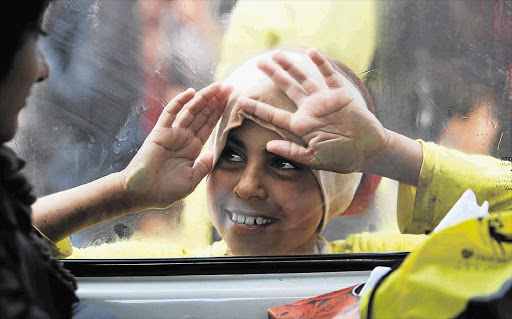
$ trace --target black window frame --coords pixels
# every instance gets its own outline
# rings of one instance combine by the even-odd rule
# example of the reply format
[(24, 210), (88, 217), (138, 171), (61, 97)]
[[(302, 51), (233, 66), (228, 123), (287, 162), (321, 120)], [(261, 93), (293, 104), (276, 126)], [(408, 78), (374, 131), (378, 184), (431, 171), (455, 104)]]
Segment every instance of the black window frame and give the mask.
[(198, 275), (225, 275), (258, 274), (301, 273), (336, 272), (361, 271), (370, 271), (379, 266), (398, 267), (409, 253), (405, 252), (386, 252), (384, 253), (330, 254), (318, 255), (270, 256), (224, 257), (165, 258), (119, 259), (74, 259), (62, 260), (64, 266), (77, 277), (115, 277), (138, 276), (175, 276)]

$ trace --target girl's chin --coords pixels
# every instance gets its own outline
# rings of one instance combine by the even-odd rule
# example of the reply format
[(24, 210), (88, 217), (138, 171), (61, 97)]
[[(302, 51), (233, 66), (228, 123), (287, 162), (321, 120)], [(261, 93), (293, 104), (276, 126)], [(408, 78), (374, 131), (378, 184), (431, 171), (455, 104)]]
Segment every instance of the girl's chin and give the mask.
[(247, 236), (237, 236), (236, 234), (232, 234), (229, 236), (225, 237), (226, 243), (230, 250), (234, 256), (243, 256), (276, 255), (271, 250), (271, 246), (263, 244), (261, 240), (255, 239), (254, 241), (248, 240)]

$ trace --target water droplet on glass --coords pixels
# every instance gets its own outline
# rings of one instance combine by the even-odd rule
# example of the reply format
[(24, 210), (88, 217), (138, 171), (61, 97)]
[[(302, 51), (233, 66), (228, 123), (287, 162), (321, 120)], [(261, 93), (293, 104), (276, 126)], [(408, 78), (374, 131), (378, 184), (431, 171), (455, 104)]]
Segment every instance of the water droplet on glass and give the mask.
[(120, 143), (117, 139), (113, 144), (113, 150), (115, 154), (119, 154), (119, 153), (121, 149), (121, 141)]

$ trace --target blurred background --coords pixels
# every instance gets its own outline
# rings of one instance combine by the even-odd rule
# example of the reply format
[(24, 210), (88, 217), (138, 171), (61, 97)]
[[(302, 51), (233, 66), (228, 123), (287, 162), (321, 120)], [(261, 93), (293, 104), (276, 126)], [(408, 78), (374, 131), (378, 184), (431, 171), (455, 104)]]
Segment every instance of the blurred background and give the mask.
[[(470, 153), (488, 154), (499, 158), (512, 155), (512, 0), (454, 0), (440, 1), (418, 0), (338, 1), (170, 0), (56, 0), (45, 18), (45, 29), (51, 37), (40, 40), (52, 69), (51, 78), (36, 87), (21, 116), (19, 133), (12, 145), (28, 163), (25, 172), (33, 181), (38, 197), (79, 185), (124, 168), (136, 152), (151, 129), (163, 108), (176, 94), (189, 87), (199, 90), (214, 80), (221, 80), (239, 63), (261, 51), (282, 47), (315, 47), (346, 64), (362, 77), (374, 100), (378, 117), (386, 127), (415, 139), (432, 141)], [(219, 239), (202, 204), (186, 199), (166, 210), (151, 210), (127, 216), (95, 226), (72, 236), (73, 245), (83, 247), (130, 238), (156, 238), (192, 248), (202, 247)], [(344, 238), (351, 232), (372, 231), (386, 228), (395, 229), (393, 183), (385, 180), (380, 187), (384, 189), (370, 213), (360, 216), (335, 218), (323, 233), (329, 240)]]

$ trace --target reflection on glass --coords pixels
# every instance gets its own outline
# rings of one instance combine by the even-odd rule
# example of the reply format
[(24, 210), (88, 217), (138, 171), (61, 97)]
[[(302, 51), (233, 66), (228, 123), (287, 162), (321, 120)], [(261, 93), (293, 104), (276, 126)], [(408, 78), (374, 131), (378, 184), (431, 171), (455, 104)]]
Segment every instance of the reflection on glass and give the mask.
[[(346, 64), (362, 78), (373, 100), (377, 116), (385, 127), (414, 139), (431, 141), (470, 153), (488, 154), (496, 157), (511, 156), (511, 78), (512, 26), (508, 18), (512, 9), (506, 1), (309, 1), (253, 1), (249, 0), (201, 1), (145, 1), (73, 0), (54, 2), (46, 18), (46, 29), (51, 37), (41, 41), (52, 68), (52, 74), (46, 82), (36, 87), (21, 120), (19, 133), (13, 145), (29, 164), (26, 171), (40, 196), (82, 184), (123, 168), (127, 164), (151, 129), (162, 109), (170, 99), (187, 87), (200, 89), (216, 79), (223, 80), (240, 64), (256, 54), (272, 48), (304, 48), (313, 47)], [(226, 250), (219, 233), (229, 240), (230, 233), (224, 229), (214, 206), (222, 201), (210, 198), (207, 205), (205, 182), (187, 199), (164, 210), (145, 211), (103, 223), (72, 236), (73, 244), (76, 248), (100, 245), (96, 252), (98, 257), (143, 257), (151, 255), (145, 247), (152, 247), (155, 256), (184, 256), (183, 247), (189, 255), (224, 255)], [(262, 237), (249, 246), (255, 249), (245, 254), (327, 252), (321, 245), (312, 250), (279, 250), (284, 244), (315, 242), (318, 233), (305, 231), (310, 228), (323, 230), (321, 235), (328, 241), (350, 239), (357, 242), (358, 234), (386, 232), (400, 234), (396, 220), (398, 183), (384, 178), (373, 196), (367, 196), (365, 213), (335, 216), (325, 225), (325, 195), (319, 182), (320, 202), (315, 194), (304, 195), (290, 186), (289, 208), (300, 214), (297, 224), (289, 222), (289, 236), (277, 239)], [(222, 153), (218, 166), (232, 174), (240, 161), (247, 161), (253, 139), (243, 140), (251, 126), (243, 126), (229, 135), (246, 145), (243, 151), (234, 143)], [(273, 223), (272, 215), (260, 213), (253, 216), (242, 210), (228, 216), (241, 224)], [(274, 158), (267, 165), (291, 180), (302, 169)], [(124, 245), (121, 250), (100, 244), (113, 242)], [(308, 222), (309, 212), (322, 211)], [(243, 247), (243, 238), (234, 240)], [(209, 182), (216, 183), (215, 172)], [(149, 246), (136, 246), (135, 241)]]

